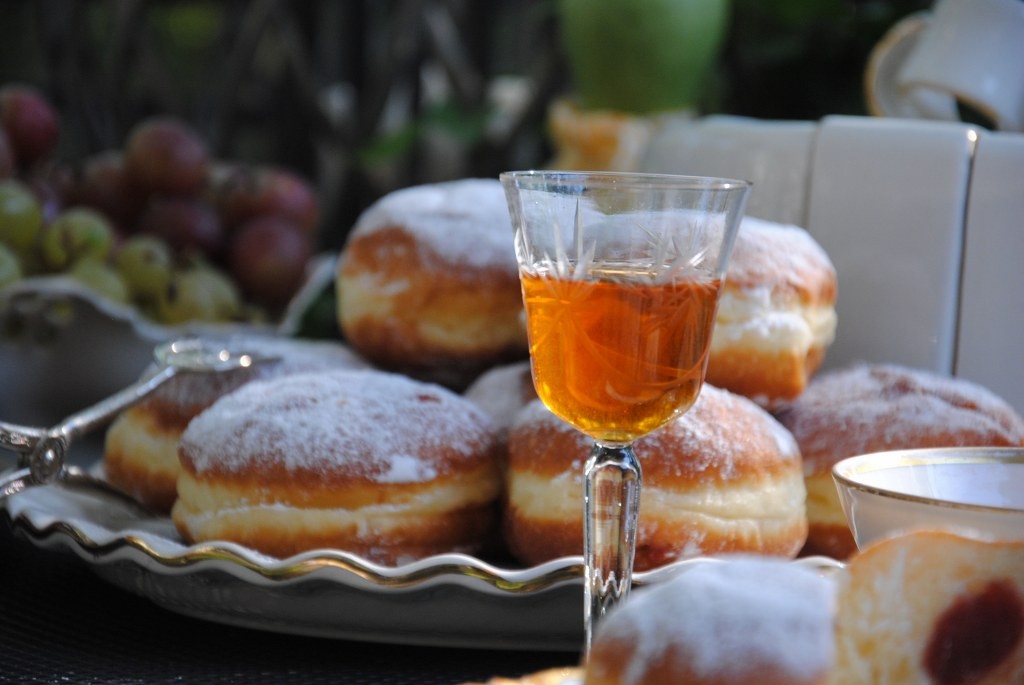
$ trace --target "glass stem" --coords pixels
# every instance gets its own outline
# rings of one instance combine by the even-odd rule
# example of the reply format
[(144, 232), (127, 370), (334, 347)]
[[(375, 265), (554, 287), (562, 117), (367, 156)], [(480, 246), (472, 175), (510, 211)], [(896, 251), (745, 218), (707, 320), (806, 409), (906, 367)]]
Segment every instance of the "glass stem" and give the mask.
[(604, 445), (596, 442), (585, 465), (584, 538), (585, 582), (584, 623), (585, 632), (584, 657), (589, 653), (594, 632), (600, 620), (613, 605), (625, 599), (630, 590), (636, 545), (641, 485), (641, 468), (631, 445)]

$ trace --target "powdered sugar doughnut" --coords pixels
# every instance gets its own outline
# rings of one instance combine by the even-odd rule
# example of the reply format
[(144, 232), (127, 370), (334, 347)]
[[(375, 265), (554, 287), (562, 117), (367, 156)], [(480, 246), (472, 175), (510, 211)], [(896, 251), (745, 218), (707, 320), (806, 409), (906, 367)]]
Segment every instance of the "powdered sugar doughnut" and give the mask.
[(507, 434), (517, 415), (526, 405), (538, 398), (533, 383), (530, 362), (525, 361), (496, 367), (485, 372), (471, 384), (464, 393), (465, 397), (480, 406), (491, 418), (499, 433), (503, 454), (507, 449)]
[(943, 685), (1004, 685), (1024, 683), (1024, 540), (996, 540), (974, 537), (961, 531), (919, 530), (876, 541), (852, 557), (845, 572), (840, 574), (836, 626), (836, 685), (903, 685), (910, 682)]
[(513, 232), (504, 193), (497, 179), (469, 179), (416, 186), (389, 193), (364, 211), (351, 231), (339, 261), (337, 283), (339, 324), (351, 346), (379, 366), (462, 389), (485, 368), (526, 355), (526, 335), (520, 319), (523, 307), (513, 244)]
[(835, 335), (837, 282), (834, 266), (820, 245), (803, 228), (746, 217), (742, 222), (730, 260), (717, 313), (707, 372), (707, 382), (751, 398), (766, 407), (799, 396), (820, 364)]
[[(791, 435), (765, 411), (746, 398), (706, 385), (693, 408), (677, 420), (637, 441), (635, 448), (643, 473), (635, 567), (641, 571), (687, 557), (728, 552), (756, 552), (791, 557), (798, 553), (806, 537), (805, 494), (799, 451)], [(508, 436), (507, 500), (503, 525), (506, 542), (511, 552), (524, 563), (537, 564), (557, 557), (582, 554), (583, 526), (582, 514), (583, 466), (593, 442), (548, 411), (538, 399), (519, 412)]]
[(584, 674), (584, 685), (646, 685), (680, 683), (699, 685), (810, 685), (826, 682), (836, 659), (832, 625), (835, 600), (835, 583), (811, 570), (778, 559), (743, 557), (696, 566), (663, 583), (637, 590), (599, 624)]
[(103, 464), (106, 478), (156, 511), (169, 511), (176, 497), (176, 484), (179, 471), (178, 442), (189, 421), (220, 397), (252, 381), (306, 371), (345, 368), (366, 368), (369, 364), (347, 347), (339, 343), (253, 335), (237, 335), (222, 338), (225, 347), (277, 358), (248, 368), (208, 374), (180, 374), (163, 385), (145, 399), (122, 413), (111, 425), (106, 434)]
[(494, 429), (486, 415), (472, 403), (446, 389), (395, 374), (366, 370), (309, 373), (250, 383), (214, 403), (191, 422), (179, 442), (182, 471), (172, 517), (181, 534), (190, 542), (216, 539), (232, 541), (281, 558), (313, 548), (338, 548), (381, 563), (399, 563), (441, 552), (474, 552), (486, 541), (495, 519), (495, 504), (500, 488)]
[(861, 454), (899, 449), (969, 446), (1012, 446), (1024, 444), (1024, 422), (1010, 405), (985, 388), (965, 380), (896, 365), (859, 365), (831, 371), (815, 379), (801, 397), (776, 411), (778, 418), (793, 434), (799, 445), (804, 460), (806, 488), (808, 493), (807, 510), (810, 528), (805, 554), (822, 554), (841, 559), (848, 557), (856, 549), (832, 477), (832, 468), (840, 459)]

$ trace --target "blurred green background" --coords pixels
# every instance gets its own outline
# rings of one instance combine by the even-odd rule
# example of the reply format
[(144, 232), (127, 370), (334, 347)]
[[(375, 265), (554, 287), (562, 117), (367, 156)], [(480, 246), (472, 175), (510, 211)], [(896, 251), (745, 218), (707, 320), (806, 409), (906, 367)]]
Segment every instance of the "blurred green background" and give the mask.
[[(122, 144), (131, 125), (156, 112), (179, 115), (197, 127), (217, 157), (282, 164), (314, 180), (328, 216), (319, 239), (325, 248), (338, 247), (359, 210), (396, 186), (467, 176), (492, 176), (506, 168), (544, 165), (551, 152), (545, 129), (546, 106), (556, 97), (573, 93), (575, 85), (564, 47), (559, 1), (549, 0), (6, 0), (0, 31), (0, 82), (21, 81), (39, 86), (62, 112), (60, 156), (71, 161)], [(730, 0), (720, 50), (697, 91), (695, 106), (699, 114), (724, 113), (768, 119), (816, 119), (829, 114), (865, 114), (862, 77), (871, 48), (895, 21), (932, 4), (918, 0)], [(631, 0), (601, 0), (601, 5), (629, 4)]]

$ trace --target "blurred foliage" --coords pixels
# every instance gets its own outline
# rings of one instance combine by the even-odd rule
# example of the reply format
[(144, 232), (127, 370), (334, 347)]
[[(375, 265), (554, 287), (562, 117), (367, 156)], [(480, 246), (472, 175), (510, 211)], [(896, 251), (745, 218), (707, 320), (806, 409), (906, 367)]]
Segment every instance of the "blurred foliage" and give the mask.
[[(361, 208), (395, 187), (468, 175), (494, 175), (507, 166), (532, 164), (546, 155), (543, 134), (544, 102), (560, 87), (552, 17), (547, 0), (267, 0), (7, 0), (0, 30), (0, 82), (21, 81), (40, 86), (62, 114), (59, 158), (74, 161), (123, 144), (132, 125), (151, 114), (170, 114), (189, 122), (206, 141), (215, 157), (237, 161), (274, 163), (297, 171), (316, 181), (326, 212), (325, 247), (337, 245)], [(495, 81), (503, 74), (528, 75), (535, 102), (496, 127)], [(536, 45), (520, 40), (523, 35), (537, 35)]]
[(397, 129), (375, 137), (360, 148), (359, 159), (364, 167), (370, 168), (410, 154), (419, 140), (431, 133), (445, 136), (464, 145), (470, 145), (484, 138), (487, 125), (491, 113), (486, 106), (466, 107), (452, 101), (444, 101), (430, 106), (417, 118), (402, 125)]
[[(363, 207), (393, 187), (460, 176), (492, 176), (505, 167), (540, 166), (550, 158), (545, 129), (546, 102), (573, 89), (557, 27), (557, 0), (5, 0), (0, 32), (0, 80), (33, 82), (47, 92), (62, 112), (64, 127), (60, 153), (71, 160), (122, 143), (128, 128), (144, 116), (158, 112), (176, 114), (196, 125), (218, 157), (283, 164), (315, 179), (326, 201), (330, 223), (348, 226)], [(827, 114), (865, 114), (862, 77), (871, 48), (895, 21), (932, 3), (917, 0), (732, 0), (726, 41), (701, 104), (702, 114), (723, 113), (770, 119), (817, 119)], [(514, 97), (520, 108), (503, 128), (494, 126), (501, 107), (494, 97), (498, 78), (518, 75), (529, 87)], [(336, 243), (344, 233), (332, 231), (326, 241)]]
[(929, 7), (932, 3), (927, 0), (733, 0), (731, 27), (713, 91), (708, 96), (705, 110), (769, 119), (816, 119), (829, 114), (861, 115), (867, 113), (863, 90), (863, 74), (872, 48), (891, 26), (906, 15)]

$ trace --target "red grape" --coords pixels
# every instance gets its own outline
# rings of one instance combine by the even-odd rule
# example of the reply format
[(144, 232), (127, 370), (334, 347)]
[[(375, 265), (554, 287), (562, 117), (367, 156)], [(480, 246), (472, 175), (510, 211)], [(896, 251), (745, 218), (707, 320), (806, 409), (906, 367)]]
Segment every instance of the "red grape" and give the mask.
[(50, 155), (58, 141), (60, 129), (59, 117), (45, 96), (32, 86), (21, 84), (8, 84), (0, 89), (0, 121), (8, 136), (16, 158), (21, 166), (26, 168), (33, 163)]
[(99, 211), (109, 218), (121, 231), (129, 232), (134, 229), (134, 225), (145, 201), (145, 195), (130, 179), (125, 170), (123, 154), (118, 150), (108, 150), (87, 158), (82, 165), (79, 174), (68, 193), (69, 203), (90, 207)]
[(310, 241), (295, 223), (285, 218), (276, 216), (264, 216), (252, 220), (239, 228), (228, 248), (228, 266), (231, 274), (250, 298), (268, 307), (280, 307), (288, 302), (302, 283), (307, 263), (311, 255)]
[(313, 235), (319, 220), (319, 209), (316, 195), (308, 182), (293, 172), (273, 167), (257, 167), (253, 168), (240, 168), (228, 174), (220, 187), (217, 200), (219, 210), (228, 229), (240, 226), (249, 220), (260, 216), (277, 215), (288, 218), (298, 225), (307, 235)]
[(221, 159), (211, 159), (208, 165), (205, 185), (202, 191), (202, 196), (216, 206), (220, 204), (220, 199), (228, 184), (232, 183), (235, 175), (243, 172), (247, 173), (243, 164)]
[(148, 191), (184, 195), (195, 194), (202, 188), (206, 178), (208, 163), (208, 152), (205, 144), (194, 130), (185, 123), (171, 117), (154, 117), (141, 122), (132, 129), (125, 146), (124, 168), (135, 184)]
[(10, 178), (16, 174), (17, 170), (17, 163), (12, 146), (6, 131), (0, 128), (0, 179)]
[(198, 198), (167, 196), (152, 196), (138, 219), (137, 227), (140, 232), (157, 236), (166, 242), (177, 252), (193, 251), (212, 258), (218, 257), (223, 249), (223, 233), (220, 221), (215, 211), (204, 201)]

